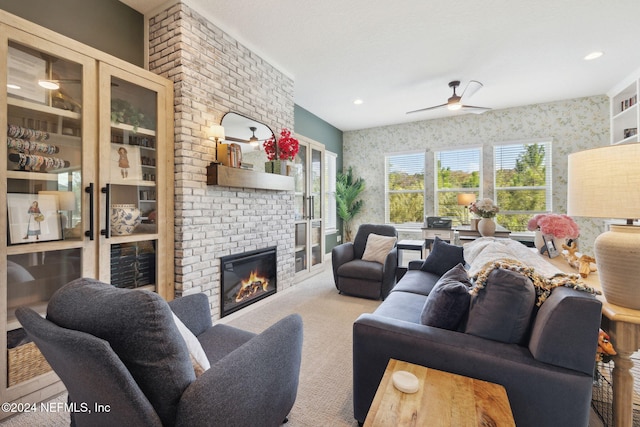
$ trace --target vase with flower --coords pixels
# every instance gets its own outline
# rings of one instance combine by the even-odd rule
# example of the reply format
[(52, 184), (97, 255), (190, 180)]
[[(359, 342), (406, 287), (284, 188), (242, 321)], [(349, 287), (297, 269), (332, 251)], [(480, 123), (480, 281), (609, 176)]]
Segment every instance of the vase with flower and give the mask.
[(537, 214), (528, 221), (527, 230), (535, 232), (534, 244), (539, 251), (543, 252), (546, 246), (544, 240), (544, 236), (552, 238), (557, 249), (561, 250), (563, 244), (566, 244), (567, 239), (576, 240), (579, 235), (579, 227), (572, 218), (564, 214), (558, 214), (548, 213), (546, 214)]
[(275, 135), (265, 141), (263, 144), (268, 160), (265, 164), (265, 168), (266, 172), (286, 175), (291, 175), (292, 169), (290, 163), (295, 157), (299, 150), (299, 141), (291, 135), (291, 131), (287, 128), (283, 128), (280, 133), (280, 138), (276, 140)]
[(477, 225), (478, 231), (483, 237), (495, 235), (496, 224), (494, 219), (499, 211), (499, 207), (489, 198), (484, 198), (471, 204), (469, 208), (471, 213), (481, 218)]

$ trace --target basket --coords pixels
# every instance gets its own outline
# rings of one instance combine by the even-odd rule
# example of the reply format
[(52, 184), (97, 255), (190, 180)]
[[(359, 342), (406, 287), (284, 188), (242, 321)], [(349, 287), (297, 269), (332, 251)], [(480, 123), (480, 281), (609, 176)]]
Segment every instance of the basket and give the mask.
[(34, 342), (30, 342), (13, 348), (8, 348), (8, 387), (12, 386), (48, 372), (52, 369)]

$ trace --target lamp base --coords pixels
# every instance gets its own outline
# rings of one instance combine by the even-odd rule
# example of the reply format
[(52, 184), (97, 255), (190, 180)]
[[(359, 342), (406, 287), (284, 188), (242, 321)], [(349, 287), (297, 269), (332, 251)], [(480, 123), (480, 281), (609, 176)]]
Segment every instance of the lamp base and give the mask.
[(595, 254), (600, 282), (604, 296), (609, 303), (632, 309), (640, 309), (640, 227), (624, 225), (612, 225), (610, 230), (598, 236), (595, 242)]

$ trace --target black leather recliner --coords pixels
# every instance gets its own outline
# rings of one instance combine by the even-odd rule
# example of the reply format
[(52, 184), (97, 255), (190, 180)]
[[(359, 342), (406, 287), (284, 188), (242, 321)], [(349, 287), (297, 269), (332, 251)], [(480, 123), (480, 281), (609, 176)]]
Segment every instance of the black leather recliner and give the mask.
[(385, 299), (396, 282), (397, 256), (397, 249), (395, 245), (387, 256), (384, 264), (372, 261), (362, 260), (369, 234), (398, 237), (397, 232), (394, 226), (371, 224), (364, 224), (359, 227), (353, 242), (347, 242), (332, 248), (332, 264), (335, 283), (336, 287), (341, 293), (373, 299)]

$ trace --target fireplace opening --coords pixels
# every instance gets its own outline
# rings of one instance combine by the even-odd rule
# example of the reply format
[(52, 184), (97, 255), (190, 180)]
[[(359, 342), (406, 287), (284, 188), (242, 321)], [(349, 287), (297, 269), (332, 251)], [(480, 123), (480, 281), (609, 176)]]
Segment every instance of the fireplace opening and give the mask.
[(221, 257), (221, 317), (223, 317), (275, 293), (276, 293), (277, 267), (276, 246), (264, 249), (229, 256)]

